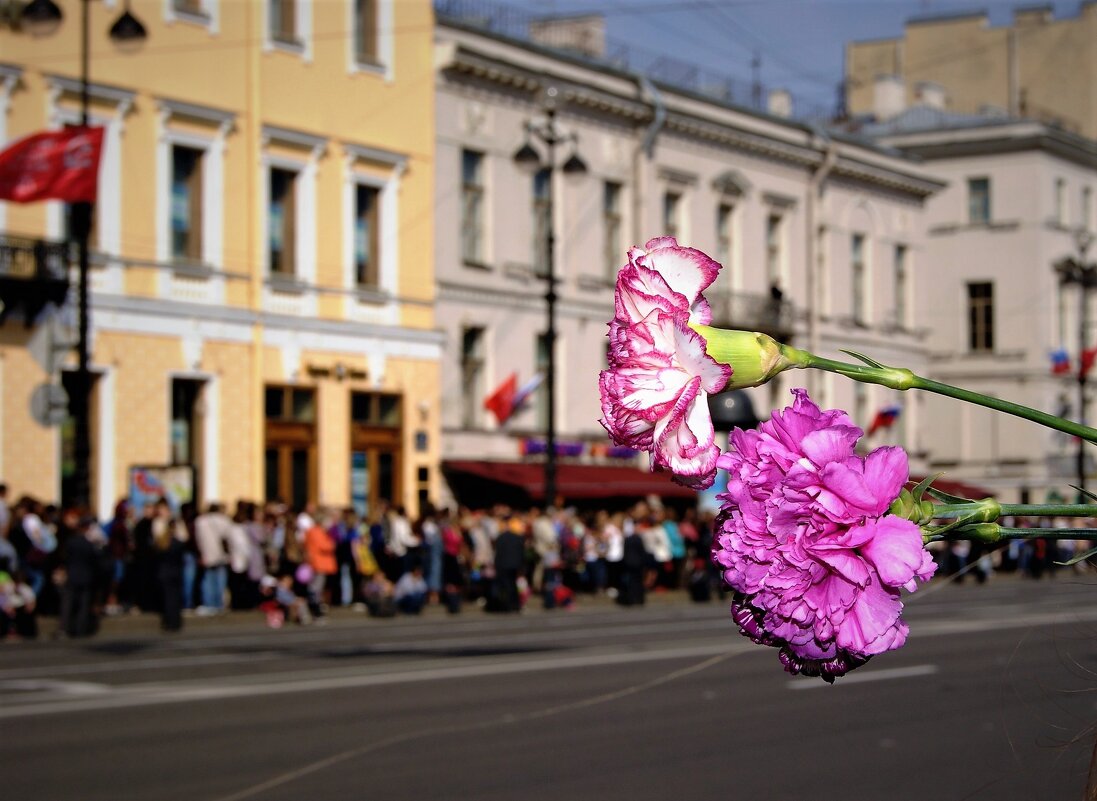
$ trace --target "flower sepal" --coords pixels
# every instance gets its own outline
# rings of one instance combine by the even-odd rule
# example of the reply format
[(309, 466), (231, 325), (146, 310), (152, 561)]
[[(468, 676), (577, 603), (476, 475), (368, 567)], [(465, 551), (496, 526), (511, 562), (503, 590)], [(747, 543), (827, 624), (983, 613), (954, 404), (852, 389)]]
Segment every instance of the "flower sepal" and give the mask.
[(706, 341), (706, 353), (717, 362), (732, 367), (732, 374), (723, 391), (760, 386), (788, 368), (797, 366), (787, 353), (787, 348), (766, 334), (758, 332), (719, 329), (691, 321), (690, 327)]

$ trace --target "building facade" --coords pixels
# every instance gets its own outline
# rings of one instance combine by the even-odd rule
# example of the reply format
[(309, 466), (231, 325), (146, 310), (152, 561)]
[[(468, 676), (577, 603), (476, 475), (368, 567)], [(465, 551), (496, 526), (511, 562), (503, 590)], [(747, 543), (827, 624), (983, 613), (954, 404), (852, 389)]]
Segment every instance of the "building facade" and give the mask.
[[(483, 407), (483, 399), (513, 373), (521, 384), (544, 367), (546, 318), (543, 243), (548, 224), (556, 231), (558, 436), (577, 462), (607, 464), (606, 436), (599, 424), (598, 372), (606, 366), (607, 324), (612, 314), (614, 279), (629, 246), (665, 234), (712, 254), (725, 268), (707, 294), (719, 326), (768, 331), (823, 355), (838, 357), (840, 348), (856, 349), (882, 361), (923, 369), (929, 353), (919, 321), (925, 251), (924, 202), (943, 186), (926, 168), (893, 152), (781, 118), (748, 110), (616, 68), (594, 58), (597, 27), (584, 33), (584, 56), (485, 31), (444, 16), (436, 28), (437, 96), (437, 233), (438, 319), (445, 333), (442, 375), (444, 464), (472, 460), (492, 462), (500, 474), (523, 462), (545, 428), (545, 390), (503, 427)], [(898, 425), (874, 436), (873, 444), (900, 440), (921, 454), (921, 404), (837, 377), (791, 373), (748, 393), (760, 418), (787, 402), (789, 387), (808, 385), (822, 403), (847, 408), (866, 427), (881, 407), (903, 403)], [(542, 98), (550, 85), (557, 90), (556, 118), (569, 139), (558, 148), (558, 166), (574, 152), (588, 165), (585, 176), (553, 171), (553, 219), (547, 218), (547, 172), (528, 177), (511, 157), (527, 141), (526, 124), (543, 113)]]
[[(855, 117), (874, 112), (881, 90), (893, 96), (901, 109), (916, 103), (934, 103), (951, 112), (966, 114), (996, 113), (1001, 116), (1039, 120), (1092, 139), (1097, 138), (1097, 42), (1097, 2), (1082, 2), (1075, 17), (1055, 18), (1051, 4), (1016, 7), (1011, 25), (991, 27), (986, 11), (912, 19), (906, 24), (903, 37), (850, 43), (846, 46), (846, 82), (848, 111)], [(882, 86), (877, 79), (887, 76), (895, 86)]]
[[(1081, 286), (1062, 283), (1054, 265), (1068, 258), (1083, 259), (1078, 247), (1097, 230), (1093, 195), (1097, 190), (1097, 142), (1037, 122), (988, 120), (917, 108), (868, 129), (883, 142), (919, 157), (949, 185), (928, 201), (924, 273), (930, 279), (920, 283), (918, 304), (926, 310), (931, 377), (1076, 420), (1081, 406), (1077, 381), (1081, 352), (1093, 346), (1094, 300), (1086, 293), (1090, 326), (1080, 334)], [(1053, 492), (1066, 497), (1078, 481), (1075, 439), (1013, 417), (931, 396), (925, 400), (926, 422), (924, 434), (931, 469), (987, 487), (1004, 501), (1041, 502)], [(1064, 350), (1071, 360), (1058, 375), (1053, 369), (1052, 354)], [(1087, 398), (1084, 417), (1092, 426), (1094, 408)], [(1086, 472), (1095, 472), (1090, 458)]]
[[(133, 466), (193, 465), (197, 500), (280, 499), (294, 506), (315, 502), (366, 507), (386, 499), (414, 508), (438, 489), (440, 336), (434, 329), (433, 223), (434, 177), (432, 14), (429, 2), (283, 0), (279, 3), (173, 0), (132, 3), (149, 34), (138, 53), (118, 53), (105, 34), (122, 3), (91, 3), (90, 118), (106, 130), (91, 243), (92, 492), (96, 511), (104, 516), (127, 490)], [(43, 425), (31, 402), (35, 387), (71, 381), (72, 312), (68, 309), (24, 323), (11, 317), (0, 328), (0, 476), (13, 490), (49, 501), (64, 499), (71, 470), (71, 425)], [(25, 31), (0, 29), (0, 143), (79, 120), (79, 2), (62, 2), (64, 22), (53, 36), (33, 38)], [(59, 201), (21, 206), (0, 203), (0, 235), (10, 254), (32, 241), (64, 242), (68, 212)]]

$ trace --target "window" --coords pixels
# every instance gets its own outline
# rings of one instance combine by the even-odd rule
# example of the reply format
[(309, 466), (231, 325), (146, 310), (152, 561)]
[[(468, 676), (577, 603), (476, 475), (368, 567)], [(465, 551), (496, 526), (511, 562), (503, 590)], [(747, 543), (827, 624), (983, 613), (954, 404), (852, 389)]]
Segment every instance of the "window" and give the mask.
[(866, 276), (864, 246), (864, 234), (854, 233), (851, 239), (851, 315), (855, 323), (861, 324), (865, 323), (866, 301), (866, 293), (865, 289)]
[(766, 276), (768, 284), (772, 287), (780, 285), (782, 255), (781, 251), (782, 227), (782, 217), (778, 214), (768, 214), (766, 222)]
[(816, 232), (815, 253), (817, 272), (816, 293), (817, 291), (816, 301), (821, 312), (825, 314), (830, 312), (830, 285), (831, 279), (828, 268), (827, 251), (827, 226), (820, 225)]
[(969, 338), (969, 349), (973, 352), (992, 352), (994, 348), (994, 323), (993, 284), (989, 282), (977, 282), (967, 284), (968, 300)]
[(1093, 230), (1092, 207), (1092, 191), (1090, 187), (1084, 187), (1081, 192), (1080, 215), (1080, 222), (1079, 227), (1084, 230)]
[(732, 252), (732, 217), (734, 209), (732, 205), (722, 203), (717, 206), (716, 217), (716, 260), (726, 268), (731, 268)]
[(462, 425), (466, 428), (473, 428), (478, 426), (481, 420), (481, 409), (485, 394), (485, 389), (483, 385), (485, 364), (485, 330), (481, 327), (468, 327), (463, 329), (461, 339), (461, 358), (460, 365), (462, 385)]
[(1065, 227), (1067, 224), (1067, 215), (1066, 184), (1065, 180), (1061, 178), (1056, 178), (1054, 186), (1054, 221), (1059, 226)]
[(377, 4), (376, 0), (354, 0), (354, 34), (355, 56), (358, 64), (379, 64), (378, 43)]
[(532, 182), (532, 228), (533, 232), (532, 249), (533, 257), (532, 262), (537, 273), (541, 274), (547, 272), (547, 254), (548, 238), (551, 233), (551, 172), (547, 169), (541, 169), (534, 176)]
[(379, 287), (379, 232), (378, 223), (379, 215), (380, 193), (377, 188), (363, 185), (357, 185), (355, 199), (354, 236), (355, 273), (358, 286), (374, 288)]
[(269, 13), (270, 35), (274, 41), (291, 44), (298, 44), (299, 42), (296, 20), (297, 10), (297, 0), (269, 0)]
[(198, 261), (202, 259), (202, 163), (204, 154), (201, 150), (179, 146), (172, 146), (171, 221), (171, 254), (174, 258)]
[(90, 220), (85, 223), (87, 226), (89, 247), (92, 251), (96, 250), (99, 242), (99, 204), (85, 204), (82, 208), (81, 204), (71, 203), (64, 203), (62, 216), (63, 238), (70, 242), (78, 242), (81, 228), (81, 221), (77, 220), (75, 215), (82, 213), (80, 208), (90, 209)]
[(265, 422), (264, 475), (266, 500), (280, 500), (290, 504), (291, 508), (302, 509), (309, 501), (314, 500), (317, 480), (317, 415), (315, 390), (307, 387), (267, 386), (264, 393)]
[(908, 290), (907, 269), (907, 247), (902, 244), (895, 245), (893, 270), (894, 274), (894, 305), (895, 323), (899, 326), (904, 327), (908, 326), (907, 299)]
[(173, 0), (172, 6), (175, 11), (202, 17), (205, 13), (202, 0)]
[(465, 263), (479, 264), (484, 261), (483, 245), (484, 237), (484, 213), (483, 154), (465, 149), (462, 153), (462, 197), (461, 220), (462, 258)]
[(353, 505), (360, 514), (368, 514), (382, 502), (400, 502), (401, 496), (400, 484), (402, 445), (402, 395), (366, 392), (351, 392), (350, 445), (350, 494)]
[(270, 184), (268, 242), (270, 273), (285, 276), (293, 276), (295, 272), (296, 226), (296, 173), (286, 169), (272, 168), (270, 172)]
[(680, 217), (681, 195), (673, 192), (665, 192), (663, 200), (663, 235), (676, 238), (681, 236), (681, 222)]
[(968, 207), (969, 223), (975, 225), (988, 224), (991, 218), (990, 197), (990, 178), (968, 178)]
[(172, 401), (170, 439), (172, 464), (191, 464), (201, 467), (202, 461), (201, 457), (203, 440), (203, 416), (201, 411), (204, 382), (196, 379), (174, 378), (171, 383)]
[(606, 181), (603, 186), (603, 220), (604, 242), (604, 265), (606, 274), (611, 280), (615, 277), (624, 257), (623, 248), (621, 240), (622, 228), (621, 203), (622, 188), (620, 184)]

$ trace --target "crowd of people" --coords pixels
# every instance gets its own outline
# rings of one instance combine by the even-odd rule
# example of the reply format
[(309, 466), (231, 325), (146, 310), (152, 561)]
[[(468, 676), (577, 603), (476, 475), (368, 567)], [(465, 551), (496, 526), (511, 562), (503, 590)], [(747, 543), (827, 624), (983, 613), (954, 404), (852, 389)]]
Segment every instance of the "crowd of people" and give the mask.
[[(200, 511), (188, 503), (176, 512), (162, 499), (136, 510), (126, 499), (119, 502), (110, 521), (99, 521), (74, 509), (59, 509), (25, 496), (9, 506), (6, 486), (0, 483), (0, 639), (37, 637), (39, 614), (57, 615), (53, 637), (93, 635), (101, 615), (159, 612), (164, 631), (179, 631), (186, 615), (211, 616), (233, 610), (260, 610), (270, 626), (322, 624), (331, 607), (348, 607), (379, 617), (418, 613), (433, 603), (455, 614), (469, 603), (490, 612), (518, 612), (528, 603), (566, 609), (584, 594), (605, 595), (624, 605), (641, 605), (647, 593), (685, 588), (696, 602), (724, 596), (725, 588), (709, 559), (714, 515), (689, 509), (680, 515), (653, 499), (621, 512), (543, 509), (517, 510), (500, 505), (488, 510), (427, 508), (413, 521), (400, 506), (385, 504), (364, 518), (352, 510), (314, 506), (292, 511), (279, 503), (238, 502), (231, 513), (217, 502)], [(1071, 543), (1037, 539), (989, 552), (967, 543), (938, 544), (933, 551), (944, 575), (984, 579), (994, 570), (1017, 570), (1036, 578), (1054, 571)]]

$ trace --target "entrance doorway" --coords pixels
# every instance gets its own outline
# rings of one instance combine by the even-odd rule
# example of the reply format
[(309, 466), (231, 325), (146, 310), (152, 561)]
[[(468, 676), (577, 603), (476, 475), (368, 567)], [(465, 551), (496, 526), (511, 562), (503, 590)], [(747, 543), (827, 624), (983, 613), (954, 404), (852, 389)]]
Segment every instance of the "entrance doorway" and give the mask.
[(360, 516), (366, 517), (377, 512), (382, 502), (402, 504), (401, 472), (402, 468), (402, 434), (401, 395), (380, 393), (351, 392), (350, 448), (350, 494), (353, 507)]
[(265, 390), (265, 447), (264, 460), (266, 501), (282, 501), (295, 510), (302, 509), (316, 497), (317, 457), (316, 434), (316, 394), (313, 388), (269, 386)]

